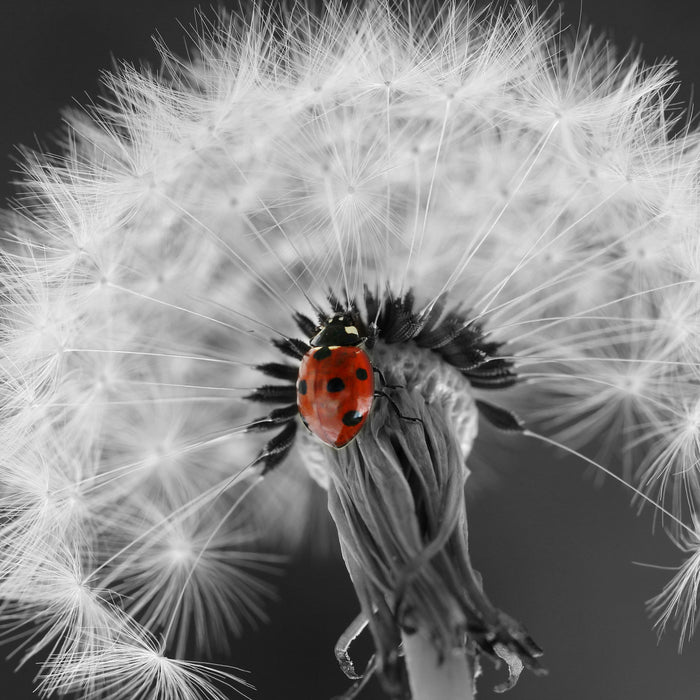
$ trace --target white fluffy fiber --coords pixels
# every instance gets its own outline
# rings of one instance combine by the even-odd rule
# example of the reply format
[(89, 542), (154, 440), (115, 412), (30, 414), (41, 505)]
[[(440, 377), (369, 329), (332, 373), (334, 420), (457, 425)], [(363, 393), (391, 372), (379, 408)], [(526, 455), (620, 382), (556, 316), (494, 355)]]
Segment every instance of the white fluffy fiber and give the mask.
[[(0, 348), (0, 593), (6, 626), (32, 621), (23, 653), (48, 659), (40, 674), (43, 692), (77, 690), (86, 697), (125, 698), (121, 673), (128, 673), (128, 697), (216, 698), (215, 675), (166, 657), (164, 648), (181, 650), (189, 629), (211, 624), (222, 640), (247, 617), (260, 615), (268, 589), (255, 576), (274, 562), (250, 548), (251, 528), (278, 528), (292, 545), (304, 527), (298, 517), (311, 499), (302, 448), (294, 452), (281, 489), (261, 502), (270, 486), (249, 481), (246, 470), (265, 438), (243, 432), (255, 411), (241, 398), (263, 381), (251, 366), (279, 358), (268, 339), (298, 333), (291, 315), (334, 292), (413, 288), (421, 308), (445, 292), (502, 340), (527, 383), (498, 400), (538, 418), (532, 429), (574, 449), (599, 435), (624, 455), (610, 455), (608, 467), (624, 464), (623, 477), (688, 525), (663, 517), (691, 545), (689, 562), (658, 602), (662, 623), (677, 611), (690, 631), (700, 573), (693, 514), (700, 497), (700, 385), (698, 135), (674, 123), (667, 106), (673, 91), (670, 66), (647, 67), (586, 34), (571, 42), (522, 7), (494, 17), (447, 5), (434, 22), (422, 14), (422, 3), (376, 1), (348, 14), (331, 3), (321, 21), (302, 9), (276, 21), (256, 10), (248, 18), (201, 25), (193, 60), (179, 60), (164, 50), (162, 71), (150, 74), (126, 68), (108, 79), (109, 95), (90, 115), (74, 114), (60, 156), (28, 156), (21, 208), (5, 217)], [(202, 648), (220, 642), (197, 637)]]

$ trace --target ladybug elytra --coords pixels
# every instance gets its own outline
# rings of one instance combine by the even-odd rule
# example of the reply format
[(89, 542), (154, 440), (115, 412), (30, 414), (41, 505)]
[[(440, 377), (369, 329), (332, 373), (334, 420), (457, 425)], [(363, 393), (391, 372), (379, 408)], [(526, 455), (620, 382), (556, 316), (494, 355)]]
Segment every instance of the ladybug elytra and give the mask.
[(363, 346), (368, 336), (358, 315), (354, 313), (337, 313), (321, 326), (316, 334), (309, 342), (311, 346), (302, 359), (296, 384), (298, 410), (303, 423), (313, 434), (325, 443), (337, 448), (343, 447), (355, 438), (363, 426), (370, 412), (374, 397), (374, 380), (372, 364)]

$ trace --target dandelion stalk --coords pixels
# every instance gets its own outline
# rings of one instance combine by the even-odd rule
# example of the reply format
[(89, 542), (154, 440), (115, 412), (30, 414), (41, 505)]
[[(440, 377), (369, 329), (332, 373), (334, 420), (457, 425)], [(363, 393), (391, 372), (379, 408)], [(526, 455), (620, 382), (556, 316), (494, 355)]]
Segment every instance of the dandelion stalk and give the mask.
[(434, 647), (425, 637), (417, 633), (412, 635), (402, 635), (402, 639), (413, 700), (428, 700), (434, 698), (440, 698), (446, 700), (470, 700), (474, 695), (473, 680), (466, 654), (452, 654), (444, 659), (440, 659)]
[[(487, 464), (487, 443), (497, 441), (519, 459), (515, 435), (525, 432), (614, 474), (660, 514), (689, 559), (651, 605), (661, 627), (678, 618), (684, 637), (694, 629), (700, 566), (698, 529), (700, 433), (698, 134), (669, 114), (671, 66), (647, 67), (585, 33), (569, 42), (522, 5), (490, 15), (448, 3), (433, 14), (419, 3), (373, 0), (354, 10), (329, 1), (319, 16), (304, 7), (200, 22), (191, 59), (179, 59), (163, 48), (163, 68), (155, 73), (125, 67), (105, 80), (110, 95), (86, 114), (71, 114), (60, 156), (27, 154), (22, 197), (4, 220), (0, 370), (0, 595), (9, 634), (32, 627), (20, 643), (22, 659), (40, 658), (39, 692), (93, 699), (220, 700), (226, 685), (245, 698), (253, 691), (240, 673), (181, 660), (191, 648), (204, 655), (226, 648), (232, 636), (263, 618), (280, 552), (300, 547), (322, 485), (362, 616), (338, 644), (341, 668), (361, 686), (374, 672), (389, 697), (439, 700), (474, 695), (479, 662), (506, 663), (509, 689), (523, 669), (539, 672), (541, 651), (523, 625), (497, 608), (470, 559), (465, 492), (473, 463)], [(299, 368), (319, 327), (336, 313), (355, 315), (367, 329), (361, 340), (378, 378), (370, 414), (354, 440), (340, 450), (322, 444), (303, 427), (298, 408)], [(364, 679), (354, 669), (349, 644), (366, 623), (375, 651)]]

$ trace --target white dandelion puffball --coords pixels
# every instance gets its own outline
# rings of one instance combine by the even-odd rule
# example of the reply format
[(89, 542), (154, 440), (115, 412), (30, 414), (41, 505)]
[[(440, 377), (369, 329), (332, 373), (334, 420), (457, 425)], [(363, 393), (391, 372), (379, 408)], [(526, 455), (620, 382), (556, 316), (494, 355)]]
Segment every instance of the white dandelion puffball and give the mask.
[[(595, 469), (671, 536), (686, 558), (648, 605), (657, 631), (676, 625), (682, 642), (693, 634), (700, 573), (700, 282), (698, 134), (669, 105), (675, 92), (671, 65), (647, 66), (584, 31), (569, 37), (522, 5), (485, 13), (452, 4), (432, 12), (416, 1), (371, 0), (350, 10), (330, 1), (322, 9), (261, 10), (199, 22), (186, 59), (162, 49), (162, 65), (152, 71), (124, 66), (104, 78), (108, 94), (88, 110), (72, 112), (58, 154), (27, 153), (17, 202), (2, 217), (0, 352), (0, 595), (4, 633), (18, 663), (39, 663), (35, 691), (47, 697), (177, 699), (255, 697), (256, 674), (207, 662), (237, 663), (235, 638), (266, 619), (286, 559), (302, 546), (340, 550), (356, 592), (351, 608), (368, 618), (377, 693), (405, 694), (423, 698), (409, 640), (426, 639), (439, 657), (461, 654), (470, 675), (505, 660), (510, 676), (497, 690), (512, 686), (522, 669), (556, 668), (532, 618), (525, 622), (511, 597), (506, 616), (469, 560), (465, 492), (470, 471), (488, 471), (490, 459), (518, 464), (539, 445), (548, 461), (564, 453)], [(355, 359), (332, 371), (298, 369), (340, 355), (338, 345)], [(364, 409), (356, 380), (373, 382)], [(518, 545), (527, 556), (529, 524), (524, 522)], [(338, 531), (327, 530), (326, 504)]]

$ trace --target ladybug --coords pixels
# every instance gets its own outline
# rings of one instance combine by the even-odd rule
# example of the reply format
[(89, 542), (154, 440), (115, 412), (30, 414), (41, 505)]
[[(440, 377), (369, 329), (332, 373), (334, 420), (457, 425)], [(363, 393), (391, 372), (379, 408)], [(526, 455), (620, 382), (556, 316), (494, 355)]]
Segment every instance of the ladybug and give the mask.
[(364, 346), (367, 340), (367, 333), (358, 315), (346, 312), (333, 315), (326, 323), (319, 327), (309, 342), (310, 348), (302, 357), (296, 384), (297, 406), (302, 422), (318, 438), (325, 443), (336, 448), (342, 448), (356, 437), (368, 418), (375, 395), (373, 367)]
[[(251, 401), (282, 405), (247, 424), (245, 431), (279, 430), (262, 448), (250, 465), (262, 464), (261, 474), (265, 474), (284, 461), (294, 444), (300, 421), (322, 442), (336, 448), (343, 448), (357, 436), (367, 420), (375, 397), (383, 396), (402, 420), (422, 425), (422, 418), (403, 415), (400, 407), (386, 390), (404, 388), (388, 384), (378, 367), (373, 367), (366, 349), (371, 351), (380, 336), (386, 345), (414, 341), (418, 347), (431, 351), (441, 360), (454, 367), (477, 389), (498, 389), (514, 386), (518, 380), (510, 359), (497, 356), (501, 343), (487, 340), (487, 335), (477, 323), (466, 318), (459, 307), (447, 311), (442, 297), (424, 313), (415, 312), (412, 292), (396, 298), (389, 290), (383, 300), (365, 289), (365, 306), (367, 317), (375, 320), (365, 326), (354, 303), (348, 300), (344, 308), (333, 294), (327, 299), (335, 312), (317, 327), (313, 320), (297, 312), (293, 317), (308, 341), (283, 336), (270, 342), (295, 363), (269, 362), (255, 366), (261, 373), (284, 383), (264, 384), (245, 397)], [(520, 420), (507, 410), (477, 398), (476, 405), (481, 415), (498, 429), (510, 432), (524, 431)], [(375, 390), (374, 372), (379, 378), (382, 388)]]

